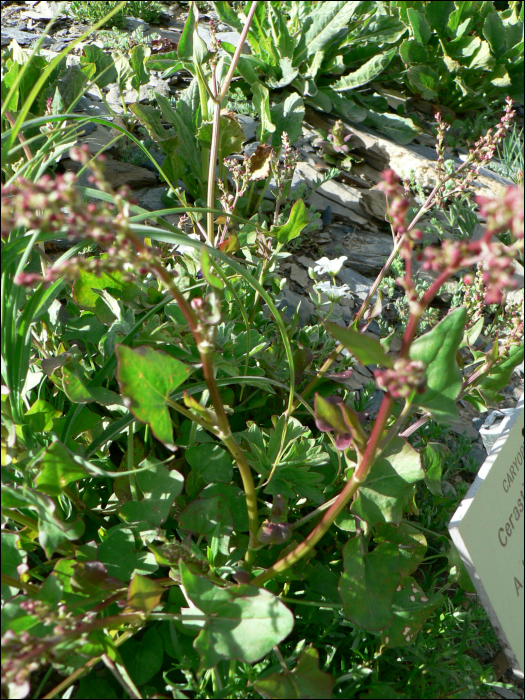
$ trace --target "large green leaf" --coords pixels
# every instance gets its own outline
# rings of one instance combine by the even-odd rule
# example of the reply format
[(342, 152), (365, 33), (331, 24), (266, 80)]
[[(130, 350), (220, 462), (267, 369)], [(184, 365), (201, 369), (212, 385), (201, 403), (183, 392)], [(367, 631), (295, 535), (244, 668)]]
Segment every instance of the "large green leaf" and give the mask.
[(415, 125), (413, 121), (409, 118), (402, 117), (396, 114), (386, 113), (378, 113), (369, 109), (366, 114), (365, 124), (373, 127), (384, 133), (398, 143), (402, 145), (406, 145), (412, 141), (416, 135), (422, 131), (420, 127)]
[(155, 527), (159, 527), (169, 516), (170, 509), (176, 497), (181, 493), (184, 482), (183, 476), (174, 469), (170, 471), (155, 459), (146, 459), (139, 464), (140, 467), (149, 466), (148, 470), (138, 472), (135, 478), (143, 496), (142, 501), (129, 501), (123, 504), (119, 511), (120, 517), (127, 523), (148, 522)]
[(423, 98), (429, 100), (434, 99), (437, 95), (442, 77), (428, 66), (424, 65), (415, 65), (410, 67), (406, 74), (406, 78), (409, 83), (416, 92), (420, 93)]
[(242, 33), (243, 25), (237, 14), (229, 4), (229, 3), (224, 0), (218, 0), (213, 3), (221, 21), (237, 30)]
[(105, 53), (101, 48), (95, 45), (87, 44), (83, 46), (83, 54), (80, 58), (80, 65), (84, 66), (91, 63), (97, 67), (92, 78), (100, 89), (112, 83), (117, 81), (117, 72), (114, 65), (114, 62), (110, 55)]
[(190, 532), (196, 536), (213, 534), (218, 524), (221, 534), (230, 535), (233, 529), (233, 519), (226, 500), (223, 496), (218, 495), (210, 498), (201, 498), (194, 500), (180, 513), (178, 517), (180, 528), (183, 532)]
[(523, 344), (512, 346), (509, 351), (507, 358), (495, 365), (485, 377), (483, 377), (477, 386), (485, 399), (493, 403), (497, 403), (500, 398), (499, 391), (509, 385), (513, 370), (518, 365), (523, 361), (524, 353), (524, 345)]
[(454, 402), (462, 387), (462, 375), (456, 360), (456, 355), (462, 341), (467, 311), (464, 307), (459, 307), (450, 313), (430, 331), (414, 341), (410, 350), (410, 359), (423, 361), (427, 367), (426, 372), (427, 388), (423, 394), (415, 394), (413, 403), (422, 407), (431, 412), (433, 419), (439, 422), (453, 422), (459, 419), (456, 407)]
[(389, 367), (393, 366), (393, 359), (387, 355), (379, 342), (370, 337), (351, 329), (347, 329), (330, 322), (326, 322), (325, 325), (328, 332), (356, 357), (363, 365), (374, 364)]
[(275, 149), (279, 150), (281, 146), (281, 137), (284, 131), (288, 133), (289, 139), (292, 144), (298, 139), (302, 132), (302, 123), (304, 116), (304, 105), (301, 96), (296, 93), (292, 93), (283, 101), (271, 107), (270, 112), (272, 121), (276, 127), (272, 137), (272, 145)]
[(181, 560), (180, 565), (181, 577), (185, 592), (188, 598), (195, 607), (183, 610), (194, 616), (199, 609), (202, 613), (202, 622), (198, 621), (196, 627), (203, 627), (193, 645), (201, 657), (202, 668), (214, 668), (221, 660), (238, 659), (247, 663), (255, 663), (264, 657), (276, 645), (283, 641), (293, 629), (294, 621), (292, 613), (280, 600), (267, 590), (247, 584), (237, 585), (226, 588), (217, 586), (207, 579), (193, 574)]
[(172, 392), (185, 381), (192, 371), (190, 367), (162, 351), (158, 351), (146, 346), (132, 349), (124, 345), (118, 345), (116, 350), (118, 359), (118, 377), (121, 393), (125, 398), (130, 409), (137, 419), (149, 424), (155, 436), (170, 449), (175, 449), (171, 419), (166, 402)]
[(80, 268), (78, 269), (78, 276), (73, 285), (73, 299), (79, 307), (95, 313), (98, 319), (103, 323), (110, 324), (114, 321), (115, 317), (99, 294), (92, 289), (109, 291), (112, 296), (128, 302), (139, 293), (138, 287), (132, 282), (124, 282), (122, 271), (104, 272), (98, 275)]
[(82, 466), (74, 461), (66, 447), (57, 440), (46, 450), (43, 457), (41, 470), (35, 480), (39, 490), (52, 496), (57, 496), (61, 494), (69, 483), (88, 477), (88, 475)]
[[(233, 154), (241, 151), (243, 142), (246, 140), (243, 129), (234, 117), (227, 114), (221, 114), (220, 119), (219, 144), (219, 151), (222, 157), (226, 157)], [(212, 140), (213, 125), (211, 121), (202, 123), (197, 133), (197, 137), (204, 148), (211, 148)]]
[(346, 27), (357, 9), (365, 3), (359, 2), (334, 1), (318, 3), (312, 8), (312, 22), (305, 24), (306, 29), (302, 32), (294, 54), (293, 64), (298, 66), (311, 55), (327, 46), (342, 28)]
[(407, 15), (412, 29), (413, 35), (416, 41), (421, 44), (424, 45), (428, 44), (431, 36), (431, 29), (426, 19), (424, 14), (412, 8), (407, 8)]
[(260, 123), (257, 129), (257, 138), (261, 143), (265, 143), (270, 134), (274, 132), (276, 127), (271, 118), (269, 102), (269, 92), (267, 88), (257, 81), (251, 86), (253, 97), (253, 102), (254, 108), (258, 114), (260, 119)]
[(217, 444), (204, 443), (199, 445), (189, 447), (185, 453), (185, 457), (188, 462), (195, 471), (208, 484), (218, 481), (228, 483), (232, 480), (233, 474), (232, 461), (227, 452)]
[(156, 676), (162, 668), (163, 660), (163, 643), (157, 629), (153, 626), (149, 626), (141, 640), (131, 639), (127, 640), (122, 646), (119, 651), (124, 665), (134, 683), (139, 686), (143, 685)]
[(130, 105), (130, 109), (144, 127), (145, 126), (152, 140), (159, 144), (165, 153), (168, 154), (174, 151), (178, 144), (178, 138), (173, 130), (166, 130), (161, 121), (159, 110), (150, 106), (136, 103)]
[(330, 86), (334, 91), (339, 92), (356, 88), (368, 83), (382, 73), (382, 72), (389, 64), (397, 51), (395, 47), (386, 52), (374, 56), (357, 70), (341, 78), (335, 83)]
[(501, 56), (506, 51), (506, 35), (505, 28), (499, 13), (497, 12), (492, 12), (487, 15), (483, 24), (483, 34), (488, 43), (493, 54), (497, 57)]
[(124, 525), (118, 525), (107, 530), (105, 539), (97, 548), (98, 560), (106, 566), (108, 574), (128, 584), (134, 572), (147, 576), (157, 571), (158, 567), (153, 553), (144, 551), (141, 543), (137, 545), (137, 540), (132, 529)]
[(345, 615), (355, 624), (368, 630), (381, 630), (388, 626), (392, 620), (391, 605), (394, 593), (400, 578), (397, 567), (398, 549), (396, 545), (388, 542), (379, 544), (371, 553), (367, 553), (363, 540), (359, 535), (348, 541), (343, 550), (344, 573), (341, 577), (339, 583), (339, 590), (343, 604)]
[(415, 482), (424, 478), (419, 454), (410, 444), (401, 438), (397, 437), (392, 440), (385, 451), (373, 466), (364, 484), (360, 487), (357, 498), (353, 503), (351, 508), (352, 512), (372, 525), (381, 522), (400, 522), (411, 498), (415, 491)]
[(132, 50), (130, 58), (130, 64), (134, 72), (134, 74), (131, 80), (131, 84), (134, 89), (138, 91), (140, 90), (140, 86), (148, 83), (149, 79), (149, 71), (145, 65), (146, 52), (143, 44), (137, 44)]
[(84, 404), (95, 402), (105, 405), (124, 405), (122, 398), (119, 394), (103, 387), (92, 387), (85, 384), (75, 372), (72, 368), (65, 366), (62, 369), (62, 383), (64, 392), (71, 402), (75, 403)]
[(274, 673), (255, 683), (254, 688), (264, 697), (274, 698), (278, 700), (315, 698), (331, 700), (334, 681), (332, 676), (319, 670), (319, 654), (315, 648), (309, 647), (301, 654), (294, 669), (290, 671)]
[(249, 529), (249, 524), (245, 497), (243, 492), (236, 484), (214, 483), (205, 487), (200, 494), (200, 498), (205, 499), (209, 499), (215, 496), (221, 496), (226, 504), (233, 517), (234, 528), (237, 533), (242, 532), (247, 532)]
[[(20, 540), (20, 533), (8, 532), (3, 530), (1, 534), (1, 573), (7, 576), (17, 579), (19, 576), (17, 567), (21, 564), (26, 562), (27, 557), (27, 553), (17, 547)], [(2, 601), (6, 601), (18, 593), (19, 588), (2, 583), (1, 590)]]
[(427, 542), (424, 534), (407, 523), (404, 522), (399, 524), (393, 523), (382, 523), (376, 524), (374, 538), (377, 543), (390, 542), (394, 544), (398, 547), (399, 555), (397, 566), (401, 576), (408, 576), (418, 569), (424, 558), (427, 548)]
[(298, 237), (308, 223), (308, 214), (304, 202), (300, 199), (295, 202), (291, 210), (288, 221), (280, 227), (273, 227), (269, 234), (272, 237), (276, 238), (281, 244), (285, 244)]
[(405, 646), (414, 642), (415, 637), (422, 628), (424, 623), (443, 600), (443, 596), (439, 593), (427, 596), (416, 581), (410, 577), (403, 577), (397, 587), (393, 598), (391, 610), (393, 614), (392, 622), (388, 628), (382, 630), (381, 637), (382, 646), (389, 647)]

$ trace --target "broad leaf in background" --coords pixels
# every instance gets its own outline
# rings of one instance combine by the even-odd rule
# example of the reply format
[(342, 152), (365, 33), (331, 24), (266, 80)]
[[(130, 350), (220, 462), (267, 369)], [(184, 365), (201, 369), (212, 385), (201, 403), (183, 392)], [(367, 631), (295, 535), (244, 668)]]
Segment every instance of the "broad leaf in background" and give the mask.
[(412, 577), (403, 577), (397, 587), (393, 598), (391, 610), (393, 614), (392, 622), (388, 628), (382, 630), (381, 637), (382, 646), (398, 647), (413, 643), (416, 635), (422, 628), (424, 623), (443, 600), (443, 596), (439, 593), (429, 596), (425, 595), (418, 583)]
[(331, 700), (334, 681), (332, 676), (319, 670), (319, 654), (315, 648), (309, 646), (300, 656), (293, 671), (273, 673), (262, 680), (254, 683), (254, 688), (264, 697), (272, 698), (277, 700), (311, 698), (317, 698), (321, 700)]
[(342, 327), (330, 322), (326, 322), (325, 325), (328, 332), (348, 350), (364, 365), (371, 364), (375, 364), (387, 367), (392, 367), (393, 363), (392, 358), (387, 355), (379, 342), (354, 330)]
[(420, 457), (417, 451), (406, 441), (401, 438), (397, 437), (390, 442), (385, 451), (373, 465), (365, 483), (360, 487), (357, 498), (352, 504), (351, 511), (371, 525), (383, 522), (400, 522), (411, 498), (415, 491), (415, 482), (424, 478)]
[(150, 578), (135, 574), (132, 579), (128, 587), (127, 602), (128, 607), (134, 611), (141, 611), (145, 613), (152, 612), (155, 607), (160, 603), (160, 600), (166, 588), (160, 585)]
[(114, 297), (129, 301), (139, 293), (138, 287), (132, 282), (123, 282), (123, 272), (115, 271), (110, 273), (104, 272), (98, 275), (79, 268), (78, 276), (73, 285), (73, 299), (80, 308), (93, 312), (102, 323), (110, 324), (116, 319), (102, 298), (92, 289), (103, 290), (108, 290)]
[[(182, 611), (194, 615), (199, 609), (202, 613), (202, 622), (198, 622), (198, 627), (203, 627), (193, 645), (201, 657), (201, 667), (212, 668), (222, 660), (236, 659), (249, 663), (254, 663), (260, 660), (276, 645), (283, 641), (293, 629), (294, 617), (290, 610), (276, 597), (266, 589), (244, 584), (223, 588), (217, 586), (207, 579), (193, 574), (181, 560), (180, 566), (181, 577), (186, 597), (195, 606)], [(186, 624), (190, 626), (190, 620)]]
[(397, 566), (398, 550), (397, 545), (387, 542), (380, 544), (370, 553), (365, 552), (366, 546), (361, 536), (356, 536), (348, 541), (343, 550), (344, 572), (339, 581), (339, 589), (346, 617), (360, 627), (371, 630), (382, 630), (392, 622), (391, 602), (400, 578)]
[(84, 534), (85, 524), (80, 515), (72, 522), (65, 522), (61, 517), (61, 511), (57, 512), (57, 507), (53, 499), (46, 495), (30, 488), (26, 488), (23, 493), (8, 486), (2, 486), (2, 507), (7, 508), (35, 508), (38, 514), (38, 534), (39, 542), (49, 560), (60, 544), (78, 539)]
[(463, 306), (455, 309), (431, 330), (418, 338), (412, 344), (409, 355), (412, 360), (419, 360), (425, 363), (427, 384), (424, 394), (414, 394), (413, 403), (426, 409), (431, 412), (433, 419), (439, 422), (451, 422), (459, 420), (455, 401), (461, 389), (463, 380), (460, 369), (457, 364), (456, 355), (462, 341), (467, 311)]
[(268, 139), (269, 135), (275, 131), (276, 127), (271, 118), (269, 99), (269, 91), (265, 86), (258, 82), (252, 84), (253, 102), (254, 109), (256, 110), (260, 118), (260, 122), (257, 128), (257, 139), (264, 144)]
[(142, 543), (138, 543), (133, 529), (125, 525), (117, 525), (107, 530), (105, 540), (98, 545), (98, 558), (106, 567), (109, 575), (127, 584), (134, 572), (147, 576), (159, 570), (153, 553), (142, 550)]
[[(17, 547), (17, 545), (20, 541), (20, 533), (2, 531), (1, 536), (1, 573), (12, 578), (19, 579), (19, 574), (17, 568), (20, 564), (25, 563), (27, 559), (27, 553)], [(13, 597), (20, 589), (16, 587), (1, 583), (1, 593), (2, 601), (6, 601)]]
[(515, 345), (510, 348), (507, 358), (497, 363), (476, 385), (479, 390), (485, 399), (492, 403), (497, 403), (501, 398), (499, 391), (509, 385), (514, 368), (523, 361), (524, 353), (524, 344), (519, 346)]
[[(223, 158), (241, 151), (243, 142), (246, 140), (243, 130), (234, 114), (222, 109), (220, 117), (219, 148), (219, 152)], [(207, 121), (202, 123), (197, 133), (197, 138), (204, 148), (211, 148), (212, 140), (213, 125), (211, 121)]]
[(35, 480), (35, 483), (41, 491), (51, 496), (57, 496), (61, 494), (69, 483), (88, 477), (88, 475), (81, 465), (74, 461), (66, 447), (57, 440), (46, 450), (43, 457), (41, 470)]
[(127, 401), (127, 405), (138, 420), (149, 424), (155, 436), (171, 450), (175, 449), (170, 413), (166, 401), (171, 393), (186, 380), (193, 369), (164, 352), (155, 350), (146, 346), (133, 349), (123, 345), (117, 346), (118, 368), (117, 374), (121, 392)]
[(401, 576), (408, 576), (418, 569), (424, 558), (427, 548), (427, 542), (424, 534), (407, 523), (380, 523), (375, 526), (375, 531), (374, 540), (379, 543), (386, 542), (390, 542), (398, 546), (399, 556), (397, 566)]
[(230, 536), (233, 530), (233, 518), (226, 501), (221, 495), (208, 498), (199, 498), (191, 502), (178, 516), (180, 528), (183, 532), (189, 532), (197, 536), (204, 535), (212, 535), (218, 524), (221, 535)]
[(270, 108), (271, 121), (275, 126), (275, 130), (272, 137), (272, 145), (275, 149), (279, 150), (281, 146), (281, 137), (283, 133), (287, 131), (291, 145), (297, 140), (302, 132), (302, 123), (305, 111), (303, 101), (300, 95), (293, 93), (288, 96), (284, 101), (275, 105)]
[(143, 496), (142, 501), (129, 501), (123, 504), (119, 511), (120, 517), (127, 523), (147, 522), (157, 528), (167, 519), (172, 504), (175, 499), (182, 491), (184, 480), (183, 476), (173, 468), (170, 472), (166, 467), (156, 460), (148, 458), (139, 463), (139, 467), (150, 466), (148, 470), (138, 472), (135, 477)]
[(389, 64), (396, 53), (398, 49), (394, 48), (382, 54), (378, 54), (374, 56), (356, 71), (345, 76), (330, 86), (333, 91), (338, 92), (354, 89), (366, 84), (378, 76)]
[(188, 462), (194, 471), (208, 484), (218, 481), (224, 482), (229, 484), (232, 480), (233, 474), (232, 461), (228, 454), (222, 447), (217, 444), (204, 443), (199, 445), (189, 447), (185, 453), (185, 457)]
[(281, 244), (285, 244), (294, 239), (297, 238), (308, 223), (308, 216), (305, 203), (300, 199), (295, 202), (291, 210), (288, 221), (280, 227), (272, 227), (272, 229), (268, 235), (269, 235), (277, 239)]
[(336, 1), (327, 3), (320, 3), (315, 6), (313, 14), (313, 21), (304, 23), (297, 47), (294, 53), (293, 65), (298, 65), (312, 55), (326, 47), (336, 36), (342, 28), (346, 27), (358, 7), (365, 3), (342, 1)]
[(164, 653), (162, 640), (156, 628), (151, 626), (146, 631), (140, 641), (132, 638), (126, 641), (119, 649), (123, 664), (135, 684), (141, 686), (148, 682), (161, 670), (163, 663), (163, 657)]
[(420, 452), (422, 465), (425, 473), (425, 482), (430, 491), (435, 495), (439, 496), (443, 495), (441, 484), (442, 476), (442, 468), (450, 456), (450, 451), (447, 446), (436, 442), (428, 442)]

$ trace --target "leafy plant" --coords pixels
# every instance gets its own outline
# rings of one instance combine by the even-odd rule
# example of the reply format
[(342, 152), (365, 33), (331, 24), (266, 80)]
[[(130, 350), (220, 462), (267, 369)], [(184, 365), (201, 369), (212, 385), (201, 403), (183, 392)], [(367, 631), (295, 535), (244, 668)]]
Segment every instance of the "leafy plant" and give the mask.
[[(416, 223), (437, 199), (447, 208), (501, 142), (513, 116), (511, 99), (497, 128), (472, 149), (465, 163), (449, 174), (443, 168), (443, 123), (438, 118), (438, 184), (414, 214), (396, 174), (385, 170), (382, 181), (397, 245), (348, 329), (327, 321), (300, 330), (275, 307), (277, 261), (308, 226), (307, 206), (289, 195), (295, 155), (285, 128), (280, 136), (281, 160), (268, 144), (255, 162), (224, 163), (225, 150), (237, 145), (232, 118), (222, 113), (240, 49), (259, 5), (252, 3), (234, 60), (220, 69), (218, 56), (199, 61), (194, 5), (178, 49), (195, 72), (194, 100), (179, 109), (159, 102), (172, 134), (154, 113), (135, 106), (161, 144), (201, 144), (193, 181), (206, 206), (190, 205), (179, 190), (181, 205), (157, 212), (143, 210), (105, 181), (102, 162), (85, 147), (68, 149), (68, 113), (24, 121), (39, 90), (58, 61), (49, 63), (2, 137), (5, 184), (2, 189), (2, 517), (3, 688), (7, 697), (58, 696), (74, 683), (77, 697), (155, 697), (169, 687), (174, 697), (318, 697), (372, 695), (431, 697), (481, 685), (492, 678), (482, 662), (463, 652), (477, 644), (470, 624), (487, 629), (478, 607), (463, 597), (471, 584), (446, 534), (446, 510), (458, 504), (442, 490), (465, 455), (449, 460), (441, 426), (457, 420), (456, 402), (463, 398), (482, 410), (496, 401), (523, 355), (523, 325), (494, 322), (485, 339), (497, 330), (504, 342), (476, 345), (482, 329), (473, 304), (462, 304), (422, 334), (421, 317), (448, 278), (468, 266), (488, 265), (465, 286), (482, 286), (485, 304), (502, 304), (504, 290), (515, 286), (509, 268), (523, 246), (523, 190), (510, 186), (503, 198), (477, 197), (487, 228), (481, 240), (450, 239), (421, 250), (423, 265), (437, 274), (417, 303), (412, 261), (422, 237)], [(398, 252), (410, 311), (399, 354), (363, 332), (381, 311), (381, 298), (372, 301)], [(240, 203), (255, 171), (264, 183), (273, 173), (276, 188), (272, 217)], [(92, 173), (91, 187), (79, 187), (75, 176), (42, 174), (66, 150)], [(374, 382), (358, 400), (343, 388), (354, 364), (374, 365)], [(58, 237), (78, 237), (82, 240), (53, 263), (41, 246)], [(28, 126), (46, 125), (48, 140), (33, 153), (23, 135)], [(345, 260), (324, 260), (316, 274), (336, 275)], [(165, 212), (185, 216), (180, 229), (160, 218)], [(382, 397), (376, 417), (367, 408), (377, 391)], [(139, 138), (120, 125), (119, 131), (147, 153)], [(21, 161), (16, 174), (7, 167), (17, 152)], [(432, 656), (436, 648), (446, 656), (444, 669)], [(232, 174), (217, 183), (217, 164)], [(65, 678), (60, 681), (44, 670), (47, 664)], [(507, 247), (496, 236), (508, 231)], [(328, 373), (345, 349), (345, 360)], [(451, 654), (461, 659), (450, 672)]]
[[(131, 16), (142, 19), (146, 22), (151, 22), (156, 23), (161, 12), (160, 4), (154, 0), (153, 2), (148, 2), (129, 0), (105, 23), (101, 26), (112, 26), (123, 27), (125, 23), (125, 16)], [(115, 1), (95, 2), (97, 3), (90, 2), (86, 3), (73, 0), (69, 5), (67, 12), (73, 16), (77, 21), (93, 24), (106, 17), (109, 11), (115, 8), (119, 3)]]

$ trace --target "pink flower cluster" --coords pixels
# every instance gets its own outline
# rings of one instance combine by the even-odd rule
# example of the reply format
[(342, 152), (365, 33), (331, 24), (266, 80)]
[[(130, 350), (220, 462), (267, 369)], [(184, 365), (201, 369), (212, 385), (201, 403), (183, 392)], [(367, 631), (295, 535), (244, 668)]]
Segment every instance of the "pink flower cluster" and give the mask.
[(405, 358), (399, 358), (394, 363), (393, 368), (381, 370), (379, 369), (374, 371), (374, 376), (379, 387), (383, 389), (394, 398), (406, 398), (411, 395), (414, 390), (421, 394), (425, 389), (425, 364), (420, 361), (415, 361)]

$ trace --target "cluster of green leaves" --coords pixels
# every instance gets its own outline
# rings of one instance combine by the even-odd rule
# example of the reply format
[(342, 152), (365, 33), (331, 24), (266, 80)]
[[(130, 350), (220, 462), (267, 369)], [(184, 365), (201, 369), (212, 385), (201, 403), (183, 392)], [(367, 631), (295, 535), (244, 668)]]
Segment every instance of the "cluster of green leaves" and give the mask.
[[(124, 27), (126, 15), (142, 19), (146, 22), (151, 22), (156, 23), (161, 13), (161, 4), (155, 0), (151, 2), (147, 2), (135, 0), (128, 0), (125, 5), (102, 26), (109, 26)], [(73, 0), (67, 9), (68, 14), (74, 17), (77, 21), (94, 24), (105, 17), (111, 9), (115, 8), (119, 3), (118, 1), (94, 2), (80, 2)]]
[[(128, 277), (121, 270), (97, 274), (79, 267), (74, 282), (66, 279), (28, 289), (13, 283), (17, 274), (41, 270), (41, 246), (57, 235), (13, 227), (2, 242), (2, 633), (8, 697), (39, 696), (44, 687), (53, 697), (80, 677), (75, 697), (154, 697), (170, 688), (174, 697), (358, 697), (432, 697), (490, 679), (482, 665), (463, 653), (479, 643), (468, 628), (471, 619), (487, 632), (478, 607), (466, 604), (462, 590), (472, 588), (446, 533), (445, 514), (457, 505), (444, 486), (449, 455), (432, 432), (423, 430), (411, 442), (396, 435), (382, 451), (352, 503), (341, 512), (329, 533), (304, 557), (260, 587), (251, 582), (296, 548), (350, 479), (373, 424), (365, 411), (367, 394), (357, 396), (343, 386), (353, 362), (391, 367), (388, 343), (330, 324), (298, 328), (298, 314), (286, 318), (274, 305), (274, 278), (282, 248), (298, 238), (307, 225), (306, 207), (299, 199), (271, 230), (240, 217), (239, 249), (224, 251), (191, 239), (153, 213), (130, 203), (130, 231), (159, 245), (158, 258), (188, 303), (214, 292), (212, 369), (232, 435), (218, 434), (202, 357), (182, 308), (151, 274)], [(426, 391), (410, 397), (407, 417), (424, 411), (442, 425), (458, 419), (456, 401), (463, 396), (480, 408), (497, 399), (524, 352), (518, 345), (503, 359), (475, 348), (477, 327), (465, 332), (466, 311), (460, 307), (415, 339), (409, 356), (427, 365)], [(207, 91), (211, 70), (195, 29), (196, 15), (193, 6), (175, 59), (194, 73), (194, 81), (176, 106), (157, 100), (161, 111), (136, 105), (131, 109), (166, 154), (166, 178), (183, 177), (197, 203), (206, 194), (206, 152), (211, 143)], [(23, 155), (14, 140), (21, 129), (46, 126), (45, 142), (35, 140), (18, 171), (36, 181), (73, 140), (62, 92), (49, 117), (25, 120), (39, 90), (57, 66), (58, 60), (44, 68), (19, 104), (15, 126), (3, 121), (2, 160), (7, 185), (16, 180), (10, 166)], [(119, 65), (97, 47), (85, 47), (80, 73), (102, 87), (106, 79), (143, 84), (150, 63), (143, 46)], [(319, 430), (308, 388), (339, 340), (353, 356), (317, 383), (317, 407), (330, 430)], [(255, 548), (246, 490), (230, 440), (234, 440), (256, 480), (257, 519), (262, 532)], [(303, 98), (292, 95), (268, 110), (260, 128), (274, 134), (296, 126), (286, 107)], [(490, 369), (465, 391), (458, 350), (470, 350), (474, 369), (490, 361)], [(226, 115), (218, 150), (224, 155), (243, 141)], [(37, 665), (48, 660), (66, 681), (52, 690)], [(104, 259), (103, 253), (82, 241), (61, 256), (60, 263), (80, 253)], [(108, 204), (108, 216), (114, 217), (112, 194), (85, 187), (81, 193)], [(356, 449), (338, 450), (335, 443), (350, 427), (358, 437)], [(201, 215), (207, 209), (185, 205), (165, 212)], [(269, 256), (258, 243), (261, 232), (273, 241)], [(403, 407), (398, 403), (387, 427), (392, 427)], [(122, 127), (117, 127), (145, 151), (144, 145)], [(455, 593), (453, 604), (443, 593), (450, 586)], [(261, 84), (260, 95), (267, 106), (268, 89)], [(223, 77), (228, 58), (215, 68)], [(448, 671), (452, 653), (461, 661)], [(446, 645), (446, 661), (436, 655)], [(100, 658), (105, 668), (92, 668)]]
[[(252, 53), (241, 57), (237, 68), (246, 90), (252, 91), (254, 102), (263, 104), (260, 85), (272, 91), (272, 99), (280, 103), (286, 94), (294, 93), (314, 108), (374, 127), (401, 143), (408, 143), (420, 129), (410, 117), (388, 111), (387, 99), (368, 85), (381, 77), (381, 86), (401, 88), (425, 100), (447, 106), (461, 113), (470, 109), (500, 106), (505, 93), (523, 104), (523, 8), (518, 16), (518, 5), (499, 13), (492, 2), (393, 2), (385, 4), (346, 1), (326, 3), (302, 1), (298, 2), (263, 3), (258, 7), (247, 37)], [(227, 2), (215, 2), (221, 20), (240, 31), (251, 3), (246, 3), (243, 12), (236, 13)], [(233, 54), (234, 47), (223, 44), (226, 50)]]

